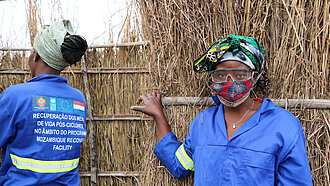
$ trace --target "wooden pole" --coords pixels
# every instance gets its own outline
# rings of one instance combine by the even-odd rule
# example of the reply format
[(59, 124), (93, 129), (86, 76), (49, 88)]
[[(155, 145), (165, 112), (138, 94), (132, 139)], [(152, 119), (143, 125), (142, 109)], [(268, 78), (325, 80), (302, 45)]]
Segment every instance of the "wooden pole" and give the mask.
[[(96, 48), (107, 48), (120, 47), (137, 46), (144, 46), (149, 44), (149, 41), (141, 41), (137, 42), (133, 42), (119, 43), (101, 44), (97, 44), (88, 46), (89, 49)], [(0, 47), (0, 51), (28, 51), (32, 49), (29, 47), (21, 47), (17, 48), (11, 47)]]
[[(149, 71), (147, 68), (141, 67), (123, 67), (121, 68), (90, 68), (86, 69), (87, 74), (134, 74), (149, 73)], [(5, 69), (0, 69), (0, 74), (7, 74), (11, 75), (12, 74), (30, 74), (30, 72), (29, 70), (25, 70)], [(83, 73), (82, 69), (78, 68), (69, 68), (71, 69), (67, 69), (60, 72), (65, 74), (69, 73), (79, 74)]]
[[(138, 114), (127, 114), (123, 115), (119, 114), (111, 115), (94, 115), (93, 117), (93, 121), (148, 121), (153, 120), (153, 117), (147, 116), (149, 115), (140, 114), (136, 113)], [(128, 104), (127, 106), (129, 106)]]
[[(140, 176), (146, 173), (138, 171), (109, 171), (107, 172), (99, 172), (97, 175), (97, 176), (102, 177), (135, 177)], [(91, 172), (81, 172), (79, 173), (80, 177), (91, 177)]]
[(149, 41), (141, 41), (139, 42), (135, 42), (119, 43), (103, 44), (104, 45), (100, 44), (92, 45), (87, 48), (105, 48), (120, 47), (136, 46), (144, 46), (149, 44)]
[(96, 146), (94, 130), (93, 115), (92, 107), (91, 102), (91, 98), (89, 90), (88, 79), (86, 63), (84, 56), (81, 61), (82, 64), (83, 78), (85, 90), (87, 107), (87, 113), (88, 117), (87, 120), (89, 123), (89, 135), (88, 135), (90, 150), (90, 156), (91, 176), (90, 183), (92, 186), (96, 186), (97, 184), (97, 159)]
[[(284, 108), (290, 108), (301, 107), (306, 108), (325, 109), (329, 109), (330, 107), (330, 99), (271, 99), (275, 105), (277, 105)], [(177, 106), (181, 105), (200, 106), (210, 106), (215, 105), (211, 97), (207, 97), (203, 98), (199, 97), (165, 97), (161, 99), (164, 106)]]

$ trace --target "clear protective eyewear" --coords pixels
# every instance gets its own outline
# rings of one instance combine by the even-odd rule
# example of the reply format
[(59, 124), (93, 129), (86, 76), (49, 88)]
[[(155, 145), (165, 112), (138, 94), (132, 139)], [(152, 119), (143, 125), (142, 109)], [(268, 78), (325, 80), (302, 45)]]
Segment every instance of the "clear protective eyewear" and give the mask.
[(211, 74), (212, 81), (216, 83), (229, 81), (228, 80), (228, 77), (230, 77), (232, 81), (245, 81), (249, 79), (253, 76), (253, 70), (249, 69), (242, 69), (234, 68), (230, 68), (228, 69), (221, 69), (212, 71)]

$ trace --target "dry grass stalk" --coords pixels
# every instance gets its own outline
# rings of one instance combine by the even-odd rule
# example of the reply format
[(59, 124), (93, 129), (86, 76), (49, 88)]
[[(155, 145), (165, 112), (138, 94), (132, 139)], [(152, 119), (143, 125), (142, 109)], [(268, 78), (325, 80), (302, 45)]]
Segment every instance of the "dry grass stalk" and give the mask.
[(27, 8), (26, 13), (27, 11), (27, 20), (30, 37), (31, 44), (33, 44), (34, 39), (38, 31), (38, 26), (42, 26), (41, 15), (41, 8), (40, 3), (42, 3), (37, 1), (39, 0), (28, 0)]

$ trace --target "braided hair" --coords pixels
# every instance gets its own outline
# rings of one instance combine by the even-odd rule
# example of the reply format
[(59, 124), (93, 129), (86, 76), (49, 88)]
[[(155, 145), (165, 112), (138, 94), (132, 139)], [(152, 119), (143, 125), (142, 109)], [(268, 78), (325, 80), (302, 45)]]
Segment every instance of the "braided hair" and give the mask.
[(86, 40), (81, 36), (77, 35), (67, 35), (63, 42), (61, 46), (61, 50), (63, 57), (67, 63), (68, 63), (71, 65), (81, 60), (81, 59), (88, 47)]

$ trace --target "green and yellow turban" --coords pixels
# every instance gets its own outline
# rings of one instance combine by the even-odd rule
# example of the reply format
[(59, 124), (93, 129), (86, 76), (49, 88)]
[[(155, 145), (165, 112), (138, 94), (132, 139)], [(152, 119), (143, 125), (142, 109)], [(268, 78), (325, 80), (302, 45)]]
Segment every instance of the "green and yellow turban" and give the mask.
[(194, 65), (193, 68), (196, 73), (199, 72), (211, 71), (214, 70), (215, 66), (220, 63), (225, 61), (232, 60), (238, 61), (243, 63), (248, 66), (253, 70), (257, 71), (261, 74), (263, 71), (263, 65), (265, 57), (264, 50), (261, 44), (255, 39), (251, 37), (246, 37), (233, 35), (229, 35), (229, 36), (216, 42), (202, 55), (198, 59), (194, 61)]

